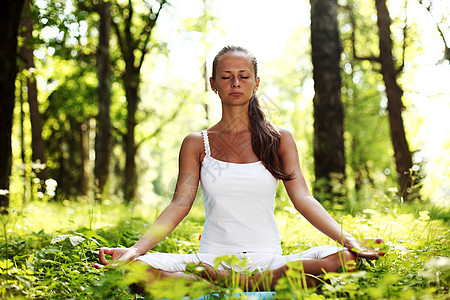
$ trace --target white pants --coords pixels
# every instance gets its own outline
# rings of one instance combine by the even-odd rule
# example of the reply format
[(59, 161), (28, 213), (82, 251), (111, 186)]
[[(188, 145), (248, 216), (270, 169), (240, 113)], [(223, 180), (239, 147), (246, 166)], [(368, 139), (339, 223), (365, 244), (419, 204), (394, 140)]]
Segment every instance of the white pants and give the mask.
[(302, 252), (288, 255), (284, 255), (268, 253), (248, 253), (244, 252), (228, 255), (208, 253), (181, 254), (169, 253), (148, 253), (135, 259), (144, 262), (154, 268), (169, 272), (178, 272), (186, 270), (186, 265), (191, 263), (198, 264), (207, 264), (219, 270), (233, 270), (237, 272), (247, 271), (251, 273), (255, 271), (264, 271), (276, 269), (290, 262), (306, 259), (324, 258), (336, 253), (346, 248), (334, 246), (317, 246)]

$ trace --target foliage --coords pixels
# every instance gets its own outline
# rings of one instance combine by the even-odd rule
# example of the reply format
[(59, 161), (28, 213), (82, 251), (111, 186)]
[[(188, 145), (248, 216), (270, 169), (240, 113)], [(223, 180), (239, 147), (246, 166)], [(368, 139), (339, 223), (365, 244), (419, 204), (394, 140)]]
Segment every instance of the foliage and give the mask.
[[(212, 37), (225, 28), (215, 28), (215, 19), (219, 14), (215, 9), (215, 1), (192, 1), (193, 12), (184, 12), (174, 3), (166, 7), (161, 16), (161, 24), (155, 27), (150, 44), (156, 45), (150, 49), (142, 66), (140, 93), (141, 100), (136, 116), (137, 170), (140, 182), (152, 182), (152, 185), (139, 185), (137, 193), (142, 198), (166, 196), (173, 185), (179, 146), (184, 136), (212, 125), (218, 120), (219, 102), (205, 90), (204, 63), (209, 60)], [(39, 105), (43, 118), (42, 135), (46, 142), (47, 166), (50, 177), (58, 181), (56, 200), (62, 200), (93, 192), (93, 172), (95, 119), (97, 112), (97, 80), (95, 54), (97, 50), (99, 17), (96, 11), (97, 1), (78, 1), (47, 0), (32, 2), (34, 49), (36, 69), (32, 71), (36, 78), (39, 92)], [(353, 58), (351, 46), (352, 25), (349, 14), (349, 7), (354, 8), (357, 51), (359, 56), (378, 55), (374, 2), (367, 0), (357, 2), (348, 0), (340, 2), (339, 19), (342, 48), (342, 94), (345, 107), (346, 184), (343, 188), (349, 193), (346, 204), (352, 206), (364, 199), (364, 194), (373, 192), (381, 195), (394, 185), (394, 161), (392, 155), (383, 87), (376, 65), (357, 61)], [(308, 184), (314, 184), (314, 162), (312, 153), (313, 131), (312, 105), (313, 87), (310, 57), (309, 28), (306, 23), (293, 31), (278, 59), (271, 61), (260, 59), (261, 86), (258, 93), (265, 113), (275, 124), (292, 129), (299, 149), (301, 165)], [(122, 197), (123, 173), (125, 166), (125, 153), (127, 106), (122, 77), (125, 70), (117, 36), (111, 34), (111, 58), (113, 67), (111, 80), (112, 94), (111, 112), (113, 143), (111, 174), (106, 187), (107, 193)], [(408, 22), (407, 45), (419, 45), (422, 34), (415, 24), (414, 14), (407, 16), (401, 1), (390, 5), (393, 9), (393, 36), (397, 51), (402, 51), (403, 23)], [(13, 165), (22, 167), (19, 151), (24, 150), (26, 163), (31, 160), (31, 135), (26, 104), (24, 104), (25, 117), (24, 126), (25, 143), (20, 145), (21, 134), (17, 128), (21, 122), (19, 112), (15, 114), (13, 138)], [(409, 140), (415, 140), (423, 122), (411, 104), (410, 93), (405, 93), (406, 102), (405, 122)], [(418, 68), (412, 60), (424, 51), (419, 47), (408, 47), (402, 81), (406, 92), (409, 88)], [(132, 20), (134, 28), (141, 28), (149, 14), (150, 5), (156, 1), (131, 1), (136, 12)], [(435, 174), (431, 174), (423, 191), (427, 194), (445, 193), (445, 176), (438, 183)], [(112, 1), (113, 17), (123, 30), (122, 13), (127, 14), (127, 1)], [(141, 45), (144, 41), (140, 30), (132, 30), (133, 38)], [(422, 145), (420, 141), (411, 145), (420, 158)], [(182, 58), (177, 57), (177, 48), (187, 48)], [(410, 7), (424, 9), (420, 4), (407, 2)], [(430, 160), (441, 163), (442, 159), (432, 156)], [(424, 158), (425, 168), (431, 166)], [(403, 53), (395, 53), (401, 59)], [(415, 165), (422, 170), (422, 164)]]
[[(1, 282), (0, 291), (3, 299), (10, 299), (18, 297), (46, 299), (108, 299), (128, 299), (136, 297), (127, 285), (137, 279), (132, 276), (125, 276), (121, 269), (101, 270), (94, 269), (92, 264), (97, 261), (98, 247), (103, 246), (130, 246), (139, 238), (158, 213), (160, 203), (153, 203), (146, 206), (125, 206), (117, 201), (109, 200), (101, 204), (80, 199), (79, 205), (73, 205), (69, 202), (49, 203), (33, 202), (2, 217), (2, 227), (0, 253)], [(357, 272), (351, 273), (327, 274), (321, 279), (326, 282), (317, 289), (303, 289), (302, 284), (302, 272), (292, 272), (284, 279), (280, 280), (276, 288), (275, 299), (285, 299), (294, 297), (308, 299), (343, 298), (372, 299), (390, 298), (395, 299), (415, 299), (419, 297), (442, 299), (448, 298), (450, 275), (450, 252), (449, 248), (448, 211), (436, 210), (419, 203), (401, 206), (373, 199), (374, 209), (363, 209), (353, 215), (342, 211), (333, 213), (334, 217), (358, 237), (369, 236), (383, 236), (390, 248), (387, 255), (378, 261), (363, 264)], [(282, 202), (284, 209), (278, 209), (276, 215), (283, 242), (282, 246), (285, 253), (298, 252), (313, 246), (330, 243), (324, 235), (317, 235), (318, 231)], [(169, 237), (163, 240), (153, 251), (180, 253), (192, 253), (198, 249), (202, 223), (202, 201), (197, 201), (190, 214)], [(242, 291), (236, 286), (212, 290), (205, 282), (189, 283), (182, 281), (172, 282), (160, 282), (151, 287), (151, 297), (158, 298), (182, 299), (185, 294), (195, 298), (207, 293), (211, 299), (230, 299), (230, 294)]]
[[(343, 53), (341, 57), (343, 82), (342, 93), (346, 110), (346, 145), (350, 179), (353, 186), (352, 193), (353, 199), (360, 200), (358, 194), (362, 188), (376, 189), (380, 181), (392, 186), (395, 174), (393, 155), (399, 160), (398, 156), (386, 142), (389, 135), (388, 118), (388, 101), (381, 71), (379, 41), (376, 24), (377, 14), (374, 1), (345, 1), (341, 9), (340, 20), (341, 24), (340, 29)], [(407, 1), (388, 2), (391, 19), (390, 29), (392, 33), (394, 66), (397, 70), (399, 83), (406, 92), (401, 99), (405, 105), (402, 109), (407, 138), (411, 147), (413, 156), (413, 164), (409, 170), (409, 179), (412, 183), (411, 188), (407, 188), (407, 193), (411, 193), (411, 198), (420, 197), (419, 193), (424, 175), (424, 164), (422, 160), (421, 147), (414, 143), (416, 132), (423, 121), (418, 115), (408, 93), (410, 77), (414, 74), (417, 67), (414, 62), (423, 50), (415, 44), (420, 34), (415, 17), (414, 10), (418, 8), (419, 2), (411, 3)], [(398, 197), (406, 191), (397, 187)], [(389, 148), (389, 155), (378, 155)], [(396, 131), (391, 129), (391, 133)]]

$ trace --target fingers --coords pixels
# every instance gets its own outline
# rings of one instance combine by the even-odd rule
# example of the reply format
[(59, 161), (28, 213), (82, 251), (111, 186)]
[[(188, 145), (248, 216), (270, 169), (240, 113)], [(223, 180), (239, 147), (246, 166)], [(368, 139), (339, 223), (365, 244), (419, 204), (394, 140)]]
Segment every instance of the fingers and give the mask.
[(367, 243), (369, 241), (373, 241), (373, 243), (378, 244), (383, 243), (385, 242), (383, 238), (365, 238), (364, 241), (364, 243)]
[(109, 255), (113, 255), (115, 250), (116, 249), (110, 248), (99, 248), (104, 251), (104, 254)]
[(356, 254), (360, 257), (365, 258), (370, 260), (374, 260), (379, 259), (380, 255), (380, 253), (375, 251), (363, 251)]
[(114, 249), (110, 248), (100, 248), (99, 251), (99, 257), (100, 263), (103, 265), (107, 265), (111, 263), (106, 259), (105, 255), (109, 255), (113, 256), (114, 252)]
[(98, 251), (98, 257), (100, 261), (103, 265), (107, 265), (108, 263), (108, 262), (105, 257), (105, 248), (100, 248)]
[[(383, 238), (365, 238), (364, 241), (363, 248), (356, 254), (359, 256), (368, 259), (377, 259), (386, 254), (384, 251), (384, 242), (385, 242)], [(380, 247), (376, 247), (375, 245), (380, 245)]]
[(101, 269), (105, 267), (104, 265), (97, 263), (93, 263), (93, 266), (98, 269)]
[(97, 263), (93, 263), (92, 265), (97, 269), (103, 269), (108, 270), (113, 269), (117, 267), (117, 264), (114, 264), (110, 263), (106, 265), (101, 264)]
[(114, 252), (114, 249), (110, 248), (100, 248), (99, 251), (99, 259), (100, 263), (93, 263), (93, 266), (98, 269), (108, 268), (113, 267), (115, 266), (114, 261), (108, 261), (105, 256), (105, 255), (109, 255), (113, 256)]
[[(100, 264), (97, 264), (97, 266), (104, 267), (106, 266), (111, 267), (117, 267), (126, 263), (132, 260), (133, 258), (128, 257), (127, 252), (126, 254), (125, 248), (100, 248), (99, 251), (99, 258)], [(106, 255), (110, 255), (112, 257), (108, 260), (106, 257)]]
[(375, 241), (375, 243), (380, 244), (381, 243), (385, 243), (385, 240), (382, 238), (376, 238)]

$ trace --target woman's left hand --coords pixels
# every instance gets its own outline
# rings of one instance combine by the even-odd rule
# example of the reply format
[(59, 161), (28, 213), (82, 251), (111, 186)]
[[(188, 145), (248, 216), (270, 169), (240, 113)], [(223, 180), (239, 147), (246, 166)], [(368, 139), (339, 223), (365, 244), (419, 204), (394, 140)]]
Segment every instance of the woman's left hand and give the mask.
[(386, 254), (386, 250), (383, 238), (365, 238), (363, 243), (359, 241), (354, 238), (351, 238), (346, 241), (344, 246), (348, 249), (353, 252), (358, 256), (362, 258), (371, 259), (377, 259), (382, 256)]

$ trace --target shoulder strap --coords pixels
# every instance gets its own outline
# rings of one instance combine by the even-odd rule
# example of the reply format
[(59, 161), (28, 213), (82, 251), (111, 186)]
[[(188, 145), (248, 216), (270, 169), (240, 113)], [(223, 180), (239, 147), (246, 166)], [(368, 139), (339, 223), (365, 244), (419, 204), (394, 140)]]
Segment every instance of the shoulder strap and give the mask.
[(203, 140), (204, 144), (205, 152), (206, 156), (209, 157), (211, 153), (210, 150), (209, 140), (208, 137), (207, 131), (206, 129), (202, 131)]

